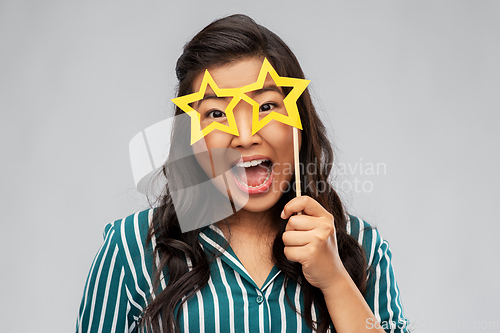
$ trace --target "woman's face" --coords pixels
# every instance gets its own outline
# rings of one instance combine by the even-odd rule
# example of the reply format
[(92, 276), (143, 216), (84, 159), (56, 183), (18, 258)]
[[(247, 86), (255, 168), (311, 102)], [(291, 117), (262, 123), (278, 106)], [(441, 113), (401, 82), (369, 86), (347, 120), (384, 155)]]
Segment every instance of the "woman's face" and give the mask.
[[(293, 165), (293, 128), (274, 119), (252, 136), (252, 105), (242, 100), (234, 107), (233, 113), (238, 128), (239, 136), (217, 130), (213, 130), (204, 137), (204, 141), (211, 155), (215, 169), (232, 170), (226, 173), (227, 186), (221, 181), (213, 183), (224, 194), (228, 192), (235, 204), (240, 203), (244, 210), (254, 212), (265, 212), (275, 205), (284, 191), (291, 189), (291, 182), (294, 170)], [(219, 67), (209, 68), (209, 72), (219, 88), (225, 89), (242, 87), (256, 82), (263, 62), (263, 58), (257, 57), (235, 61)], [(232, 97), (217, 97), (211, 87), (207, 86), (205, 97), (201, 100), (193, 103), (192, 107), (200, 114), (201, 127), (204, 128), (213, 122), (217, 122), (228, 125), (225, 110)], [(268, 75), (263, 88), (246, 94), (260, 105), (259, 112), (260, 120), (271, 112), (277, 112), (287, 115), (283, 102), (284, 96), (281, 88), (276, 85), (272, 78)], [(210, 164), (205, 161), (197, 160), (211, 179), (214, 173)], [(192, 91), (199, 91), (203, 78), (204, 72), (195, 77)], [(203, 139), (193, 145), (194, 153), (204, 150)], [(299, 130), (299, 145), (301, 139)]]

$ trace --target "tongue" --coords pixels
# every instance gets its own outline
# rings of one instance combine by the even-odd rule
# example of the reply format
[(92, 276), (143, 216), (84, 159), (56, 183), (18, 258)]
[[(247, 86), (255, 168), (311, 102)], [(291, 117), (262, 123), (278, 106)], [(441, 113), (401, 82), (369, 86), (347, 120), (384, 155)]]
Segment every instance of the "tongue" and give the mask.
[(246, 168), (242, 168), (238, 167), (237, 169), (239, 178), (242, 182), (246, 182), (248, 186), (256, 187), (264, 183), (264, 182), (268, 176), (268, 168), (263, 165), (259, 165)]

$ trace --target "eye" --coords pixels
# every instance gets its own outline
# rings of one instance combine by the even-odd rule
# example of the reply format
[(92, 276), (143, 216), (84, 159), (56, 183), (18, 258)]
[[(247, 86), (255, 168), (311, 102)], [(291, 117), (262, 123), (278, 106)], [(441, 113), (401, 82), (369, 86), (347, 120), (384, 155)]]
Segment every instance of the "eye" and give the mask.
[(213, 118), (218, 118), (225, 117), (226, 115), (223, 111), (217, 110), (211, 110), (206, 113), (206, 117)]
[(259, 109), (259, 112), (268, 112), (272, 110), (276, 105), (273, 103), (266, 103), (262, 105), (261, 105)]

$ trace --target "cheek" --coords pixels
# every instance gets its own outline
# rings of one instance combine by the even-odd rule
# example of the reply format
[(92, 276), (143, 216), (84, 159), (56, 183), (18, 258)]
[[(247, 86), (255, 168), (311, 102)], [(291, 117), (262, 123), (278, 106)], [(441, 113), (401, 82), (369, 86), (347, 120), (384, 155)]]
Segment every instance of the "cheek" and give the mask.
[[(225, 155), (229, 153), (226, 149), (221, 150), (217, 148), (227, 148), (230, 145), (231, 135), (218, 131), (213, 131), (197, 142), (192, 147), (194, 153), (199, 164), (209, 178), (213, 178), (214, 174), (219, 175), (223, 169), (225, 172), (227, 169), (225, 165), (226, 157)], [(240, 155), (234, 157), (228, 156), (233, 159), (238, 159)], [(209, 157), (211, 153), (212, 158)]]
[[(289, 151), (289, 148), (293, 152), (293, 127), (276, 121), (272, 121), (263, 128), (260, 132), (263, 137), (275, 150), (278, 153), (283, 150)], [(299, 132), (299, 140), (300, 138), (300, 130)]]
[[(262, 135), (273, 150), (278, 163), (274, 167), (274, 171), (276, 172), (277, 176), (276, 180), (278, 180), (290, 182), (294, 173), (294, 160), (293, 137), (293, 127), (282, 123), (273, 121), (267, 125), (262, 130)], [(302, 131), (298, 130), (299, 138), (299, 150), (300, 148)]]
[(230, 144), (232, 135), (216, 130), (211, 132), (204, 137), (206, 143), (206, 147), (210, 149), (211, 148), (224, 148), (229, 146)]

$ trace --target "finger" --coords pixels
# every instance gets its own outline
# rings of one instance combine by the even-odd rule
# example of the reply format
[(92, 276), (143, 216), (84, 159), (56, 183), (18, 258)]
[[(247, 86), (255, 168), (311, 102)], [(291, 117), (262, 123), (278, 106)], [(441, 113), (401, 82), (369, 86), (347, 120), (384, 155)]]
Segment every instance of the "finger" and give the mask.
[(307, 215), (319, 217), (331, 214), (327, 211), (315, 200), (308, 196), (302, 196), (294, 198), (287, 203), (284, 208), (282, 213), (281, 218), (284, 219), (288, 218), (295, 213), (302, 212)]
[(300, 246), (294, 247), (288, 246), (284, 248), (284, 253), (288, 260), (301, 263), (305, 260), (304, 247)]
[(283, 242), (285, 246), (304, 246), (310, 243), (312, 239), (312, 236), (310, 232), (306, 231), (285, 231), (282, 236)]
[(297, 230), (298, 231), (305, 231), (312, 230), (318, 226), (319, 221), (317, 220), (318, 218), (306, 215), (295, 215), (290, 217), (286, 225), (285, 231)]

